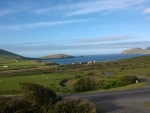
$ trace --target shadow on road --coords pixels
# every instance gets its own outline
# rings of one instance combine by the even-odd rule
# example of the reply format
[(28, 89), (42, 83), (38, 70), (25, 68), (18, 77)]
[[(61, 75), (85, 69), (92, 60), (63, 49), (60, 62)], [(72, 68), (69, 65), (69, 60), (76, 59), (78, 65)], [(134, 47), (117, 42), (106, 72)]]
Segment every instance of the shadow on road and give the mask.
[(115, 111), (118, 110), (123, 109), (123, 107), (116, 104), (115, 103), (114, 101), (119, 99), (118, 96), (108, 95), (110, 96), (107, 95), (98, 97), (97, 96), (95, 97), (93, 96), (92, 98), (92, 96), (89, 98), (83, 98), (89, 100), (90, 101), (96, 105), (97, 113), (106, 113), (111, 111)]
[(114, 111), (119, 110), (124, 108), (120, 106), (119, 106), (112, 102), (107, 102), (109, 103), (105, 102), (99, 102), (101, 103), (96, 103), (96, 105), (97, 113), (106, 113), (112, 111)]
[(143, 78), (138, 79), (142, 82), (147, 82), (147, 79)]

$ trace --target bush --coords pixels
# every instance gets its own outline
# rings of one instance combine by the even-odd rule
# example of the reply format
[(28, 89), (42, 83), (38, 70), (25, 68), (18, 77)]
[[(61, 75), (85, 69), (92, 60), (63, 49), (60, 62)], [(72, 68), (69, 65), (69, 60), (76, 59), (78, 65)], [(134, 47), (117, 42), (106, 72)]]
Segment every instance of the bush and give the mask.
[(127, 85), (122, 81), (117, 81), (115, 86), (117, 87), (121, 87)]
[(73, 78), (81, 78), (83, 76), (77, 75)]
[(47, 113), (48, 109), (51, 109), (54, 103), (55, 104), (57, 100), (57, 95), (50, 89), (43, 87), (43, 86), (31, 83), (20, 83), (21, 87), (23, 90), (24, 94), (23, 94), (26, 100), (32, 104), (33, 107), (34, 105), (35, 109), (36, 110), (40, 110), (37, 112)]
[(120, 81), (124, 82), (124, 85), (127, 85), (132, 84), (136, 82), (136, 80), (137, 80), (139, 79), (135, 76), (131, 76), (128, 75), (120, 77)]
[(1, 113), (3, 112), (6, 113), (26, 113), (24, 112), (28, 113), (26, 112), (31, 112), (33, 108), (29, 105), (32, 105), (27, 101), (23, 99), (15, 99), (2, 97), (1, 99), (0, 97), (0, 109)]
[(72, 99), (67, 99), (63, 100), (55, 104), (54, 111), (50, 113), (96, 113), (96, 108), (93, 104), (88, 101), (84, 100)]
[(0, 100), (0, 111), (6, 111), (9, 106), (10, 102), (12, 99), (10, 98), (1, 97)]
[(74, 85), (74, 90), (77, 91), (84, 91), (93, 90), (95, 87), (94, 79), (93, 79), (89, 77), (82, 77), (84, 78), (80, 78)]
[(131, 76), (127, 75), (128, 76), (122, 76), (118, 78), (115, 77), (113, 80), (101, 80), (99, 83), (100, 86), (98, 87), (101, 89), (107, 89), (111, 88), (120, 87), (135, 83), (137, 79), (138, 80), (139, 79), (135, 76)]
[(25, 98), (21, 97), (15, 98), (9, 98), (1, 97), (0, 100), (0, 109), (1, 113), (96, 113), (96, 109), (94, 105), (88, 101), (75, 99), (68, 99), (62, 100), (62, 98), (57, 96), (52, 90), (44, 87), (43, 86), (31, 83), (20, 83), (21, 87), (23, 90), (24, 94), (23, 94)]
[(71, 79), (64, 79), (60, 81), (59, 84), (59, 85), (64, 87), (66, 82), (70, 80)]

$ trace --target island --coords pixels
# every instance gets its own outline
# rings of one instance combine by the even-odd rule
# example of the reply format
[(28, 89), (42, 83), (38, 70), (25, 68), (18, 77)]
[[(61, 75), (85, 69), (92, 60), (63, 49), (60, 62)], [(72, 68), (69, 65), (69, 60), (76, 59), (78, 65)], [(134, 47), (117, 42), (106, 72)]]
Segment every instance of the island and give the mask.
[(122, 52), (120, 53), (123, 54), (150, 54), (150, 47), (148, 47), (144, 49), (140, 48), (133, 48), (125, 50)]
[(42, 59), (58, 59), (71, 58), (75, 58), (75, 56), (68, 55), (64, 54), (52, 54), (54, 55), (49, 55), (39, 58)]

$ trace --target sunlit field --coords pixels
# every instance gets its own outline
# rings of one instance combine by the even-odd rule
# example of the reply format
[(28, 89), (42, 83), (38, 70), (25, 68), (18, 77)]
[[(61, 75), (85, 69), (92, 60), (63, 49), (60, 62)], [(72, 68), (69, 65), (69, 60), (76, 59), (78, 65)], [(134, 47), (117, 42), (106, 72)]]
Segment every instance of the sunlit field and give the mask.
[[(47, 65), (46, 63), (42, 63), (38, 61), (23, 60), (21, 61), (15, 62), (10, 60), (6, 60), (4, 64), (0, 64), (0, 93), (1, 95), (6, 94), (19, 94), (21, 93), (21, 89), (19, 83), (22, 82), (31, 82), (39, 84), (47, 87), (50, 88), (59, 93), (66, 92), (72, 92), (73, 90), (73, 86), (79, 78), (81, 78), (85, 76), (90, 76), (94, 79), (96, 84), (100, 82), (101, 81), (112, 80), (116, 80), (119, 76), (128, 75), (136, 76), (141, 77), (149, 77), (150, 75), (150, 70), (149, 72), (150, 66), (150, 56), (142, 56), (144, 57), (139, 57), (114, 61), (103, 62), (99, 62), (88, 64), (77, 64), (57, 65)], [(4, 67), (2, 66), (6, 65), (9, 67)]]

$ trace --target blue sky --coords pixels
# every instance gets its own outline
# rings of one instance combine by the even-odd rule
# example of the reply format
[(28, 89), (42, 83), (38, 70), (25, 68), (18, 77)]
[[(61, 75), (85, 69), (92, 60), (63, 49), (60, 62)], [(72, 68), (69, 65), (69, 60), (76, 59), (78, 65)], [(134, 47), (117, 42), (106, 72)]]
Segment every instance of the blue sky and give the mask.
[(150, 0), (0, 0), (0, 49), (7, 50), (24, 56), (33, 57), (39, 57), (47, 55), (52, 54), (62, 53), (72, 55), (81, 55), (112, 54), (116, 54), (120, 53), (125, 49), (137, 47), (145, 48), (150, 46)]

